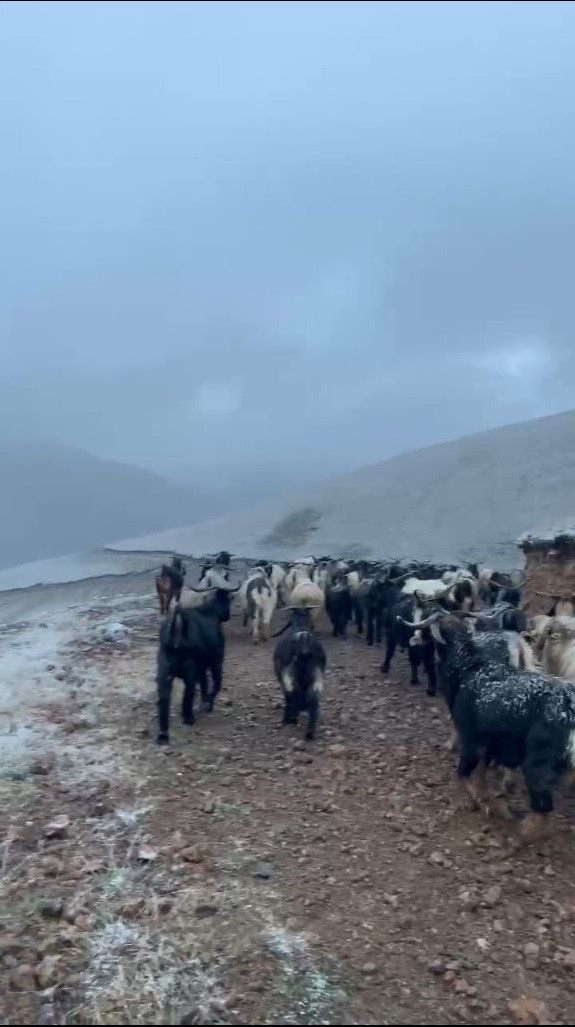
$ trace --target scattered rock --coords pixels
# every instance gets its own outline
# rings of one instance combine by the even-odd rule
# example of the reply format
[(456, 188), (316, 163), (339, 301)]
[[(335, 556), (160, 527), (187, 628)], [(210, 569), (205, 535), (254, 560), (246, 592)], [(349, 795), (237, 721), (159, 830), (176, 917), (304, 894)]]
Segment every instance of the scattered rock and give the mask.
[(501, 902), (503, 894), (502, 886), (494, 885), (486, 891), (483, 901), (485, 906), (490, 909), (495, 908)]
[(28, 765), (28, 773), (31, 775), (42, 776), (46, 776), (50, 773), (54, 766), (54, 760), (47, 757), (34, 757)]
[(197, 904), (195, 908), (195, 916), (201, 919), (206, 919), (216, 915), (219, 911), (219, 905), (214, 901), (205, 901)]
[(158, 913), (162, 915), (167, 915), (173, 910), (174, 906), (174, 900), (166, 897), (159, 900), (157, 905)]
[(182, 850), (179, 854), (184, 861), (191, 864), (199, 864), (205, 861), (205, 854), (199, 846), (192, 846)]
[(551, 1024), (551, 1020), (547, 1008), (543, 1002), (531, 997), (522, 997), (509, 1003), (508, 1007), (508, 1011), (513, 1023), (521, 1025), (540, 1025)]
[(52, 934), (43, 941), (40, 946), (40, 954), (43, 956), (56, 954), (72, 947), (77, 943), (77, 932), (71, 928), (69, 929), (60, 931), (56, 934)]
[(429, 857), (428, 862), (431, 865), (444, 867), (449, 866), (449, 861), (446, 856), (442, 853), (438, 851), (433, 851)]
[(460, 900), (464, 909), (474, 912), (479, 908), (479, 899), (477, 895), (470, 891), (463, 891), (460, 895)]
[(347, 752), (346, 746), (342, 744), (333, 744), (328, 747), (328, 755), (334, 758), (340, 758), (345, 756)]
[(436, 960), (428, 964), (427, 968), (429, 973), (434, 976), (438, 977), (442, 977), (446, 971), (446, 967), (444, 962), (440, 960)]
[(125, 919), (134, 919), (138, 918), (145, 908), (145, 901), (142, 897), (138, 897), (132, 899), (125, 903), (120, 912), (120, 916)]
[(28, 992), (36, 990), (36, 981), (33, 967), (27, 964), (21, 964), (12, 970), (10, 977), (10, 984), (12, 989), (19, 992)]
[(362, 972), (367, 975), (372, 975), (376, 973), (378, 968), (376, 964), (372, 962), (366, 962), (362, 967)]
[(93, 729), (97, 724), (97, 718), (92, 714), (85, 713), (87, 714), (80, 714), (68, 720), (65, 726), (65, 733), (70, 734), (85, 730)]
[(216, 802), (213, 797), (207, 796), (202, 803), (200, 808), (203, 813), (209, 814), (213, 814), (216, 809)]
[(70, 819), (67, 815), (63, 814), (53, 819), (44, 829), (44, 836), (48, 839), (62, 839), (68, 836), (70, 824)]
[(53, 987), (58, 983), (59, 969), (59, 956), (47, 955), (42, 960), (36, 968), (36, 978), (38, 986), (43, 990)]
[(38, 906), (38, 911), (43, 918), (57, 920), (63, 916), (65, 904), (63, 898), (56, 898), (50, 899), (41, 900)]
[(539, 966), (540, 949), (538, 945), (532, 942), (525, 945), (523, 951), (526, 967), (529, 969), (535, 969)]
[(45, 876), (51, 878), (59, 878), (64, 872), (64, 864), (58, 858), (46, 856), (41, 863), (41, 868)]
[(155, 861), (159, 856), (158, 850), (149, 845), (145, 844), (140, 847), (138, 854), (138, 858), (141, 862), (148, 863)]
[(130, 630), (127, 626), (120, 622), (110, 622), (106, 624), (100, 625), (97, 632), (100, 638), (113, 642), (124, 640), (130, 634)]
[(272, 867), (268, 864), (262, 861), (257, 867), (254, 872), (254, 877), (263, 880), (269, 880), (272, 876)]

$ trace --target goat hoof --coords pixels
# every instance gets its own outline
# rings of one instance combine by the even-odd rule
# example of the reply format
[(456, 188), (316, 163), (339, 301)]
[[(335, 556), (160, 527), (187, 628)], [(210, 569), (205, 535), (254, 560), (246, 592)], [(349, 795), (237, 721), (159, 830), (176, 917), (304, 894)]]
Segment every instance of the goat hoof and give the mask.
[(169, 734), (166, 732), (159, 732), (157, 738), (157, 744), (162, 745), (169, 745)]
[(191, 717), (187, 716), (189, 717), (184, 717), (182, 718), (184, 725), (189, 726), (194, 726), (195, 722), (195, 717), (193, 716)]
[(437, 694), (437, 689), (432, 687), (428, 687), (427, 690), (427, 696), (434, 698)]

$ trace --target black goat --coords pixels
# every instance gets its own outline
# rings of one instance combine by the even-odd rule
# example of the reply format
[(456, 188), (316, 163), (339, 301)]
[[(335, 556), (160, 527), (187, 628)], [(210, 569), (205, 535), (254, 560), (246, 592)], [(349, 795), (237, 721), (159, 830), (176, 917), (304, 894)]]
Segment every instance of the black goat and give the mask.
[[(460, 743), (459, 776), (466, 784), (476, 804), (483, 804), (485, 799), (484, 770), (490, 764), (511, 769), (522, 768), (530, 797), (531, 813), (524, 825), (523, 832), (528, 838), (539, 828), (544, 817), (553, 811), (553, 793), (564, 774), (575, 767), (575, 687), (570, 683), (536, 672), (518, 671), (512, 667), (505, 638), (495, 635), (479, 644), (468, 633), (458, 619), (435, 613), (424, 623), (434, 631), (442, 652), (440, 676), (440, 686), (454, 720)], [(479, 767), (479, 783), (472, 777)]]
[(326, 587), (326, 611), (330, 620), (334, 637), (345, 637), (348, 624), (352, 617), (354, 610), (354, 604), (351, 591), (344, 578), (337, 578)]
[(315, 736), (319, 717), (320, 699), (323, 688), (323, 681), (326, 665), (326, 655), (323, 647), (313, 633), (311, 622), (310, 611), (293, 609), (291, 620), (281, 632), (288, 632), (276, 645), (273, 662), (276, 675), (283, 691), (284, 699), (283, 724), (297, 724), (301, 713), (308, 713), (308, 724), (305, 739), (312, 740)]
[[(434, 638), (429, 630), (423, 623), (424, 619), (422, 611), (415, 596), (405, 595), (396, 590), (389, 590), (388, 594), (386, 616), (386, 654), (381, 669), (384, 674), (389, 673), (394, 655), (397, 647), (407, 651), (411, 670), (411, 684), (419, 685), (419, 668), (422, 663), (428, 679), (427, 692), (428, 696), (435, 696), (437, 691), (437, 681)], [(422, 623), (421, 628), (417, 621), (419, 618)]]
[[(160, 633), (157, 667), (158, 711), (159, 726), (158, 743), (168, 743), (171, 697), (174, 678), (180, 678), (184, 684), (182, 718), (185, 724), (191, 725), (195, 722), (194, 707), (196, 685), (199, 681), (205, 709), (210, 713), (213, 709), (215, 700), (221, 689), (225, 648), (225, 638), (221, 624), (229, 620), (231, 603), (231, 590), (217, 589), (211, 598), (207, 599), (202, 606), (183, 610), (176, 608), (171, 617), (163, 623)], [(208, 671), (212, 680), (212, 688), (208, 687)]]

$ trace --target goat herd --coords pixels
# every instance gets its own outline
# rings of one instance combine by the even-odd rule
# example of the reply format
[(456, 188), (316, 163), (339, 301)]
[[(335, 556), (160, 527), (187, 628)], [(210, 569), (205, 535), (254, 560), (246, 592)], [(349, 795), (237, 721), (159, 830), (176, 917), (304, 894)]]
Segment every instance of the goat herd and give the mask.
[(204, 710), (211, 712), (221, 687), (225, 648), (224, 623), (229, 620), (234, 595), (238, 594), (245, 624), (254, 642), (267, 638), (275, 609), (283, 606), (288, 614), (285, 626), (275, 634), (273, 665), (284, 696), (283, 724), (297, 724), (302, 713), (308, 714), (306, 738), (312, 740), (316, 731), (327, 655), (316, 631), (323, 609), (327, 614), (335, 637), (344, 637), (351, 621), (370, 646), (387, 639), (382, 671), (389, 673), (397, 646), (408, 652), (412, 683), (417, 685), (420, 666), (426, 671), (428, 695), (436, 695), (438, 683), (455, 728), (453, 748), (459, 747), (458, 773), (477, 809), (511, 818), (505, 795), (489, 781), (488, 768), (522, 769), (532, 808), (520, 828), (526, 840), (536, 835), (553, 807), (553, 793), (565, 772), (575, 769), (575, 610), (572, 604), (557, 604), (548, 616), (529, 618), (521, 607), (521, 576), (502, 574), (470, 564), (465, 567), (349, 561), (310, 558), (291, 565), (263, 562), (254, 565), (240, 584), (231, 584), (231, 555), (225, 551), (203, 565), (197, 588), (184, 588), (185, 568), (179, 557), (163, 567), (155, 582), (162, 616), (157, 669), (159, 743), (168, 743), (171, 693), (175, 677), (184, 682), (182, 716), (185, 724), (193, 724), (196, 685), (200, 686)]

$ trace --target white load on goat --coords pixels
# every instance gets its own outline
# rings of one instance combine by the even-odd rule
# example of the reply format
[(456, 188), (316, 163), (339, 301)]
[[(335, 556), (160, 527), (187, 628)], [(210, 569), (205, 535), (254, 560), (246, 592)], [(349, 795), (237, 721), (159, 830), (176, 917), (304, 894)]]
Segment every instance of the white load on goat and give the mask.
[(291, 596), (296, 586), (301, 583), (308, 582), (312, 582), (314, 567), (308, 563), (297, 562), (286, 573), (282, 588), (283, 593), (282, 597), (286, 606), (291, 604)]
[(307, 609), (312, 610), (312, 620), (314, 624), (317, 624), (325, 604), (325, 594), (323, 590), (320, 586), (309, 580), (299, 580), (292, 591), (290, 596), (288, 605), (294, 609), (302, 610)]

